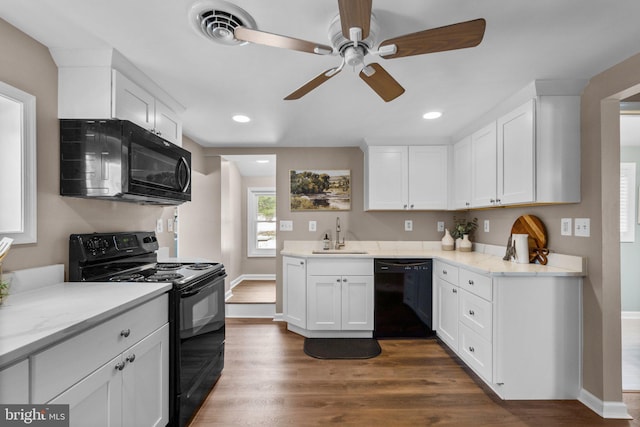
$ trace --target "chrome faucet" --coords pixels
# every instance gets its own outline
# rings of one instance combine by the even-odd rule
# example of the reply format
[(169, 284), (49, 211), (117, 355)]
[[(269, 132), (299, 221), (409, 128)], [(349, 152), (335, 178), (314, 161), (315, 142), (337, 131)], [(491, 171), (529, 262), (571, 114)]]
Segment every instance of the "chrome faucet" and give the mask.
[(340, 234), (341, 228), (340, 223), (340, 219), (341, 218), (337, 217), (336, 222), (336, 237), (335, 248), (336, 250), (340, 249), (345, 246), (345, 243), (344, 236), (342, 242), (340, 242)]

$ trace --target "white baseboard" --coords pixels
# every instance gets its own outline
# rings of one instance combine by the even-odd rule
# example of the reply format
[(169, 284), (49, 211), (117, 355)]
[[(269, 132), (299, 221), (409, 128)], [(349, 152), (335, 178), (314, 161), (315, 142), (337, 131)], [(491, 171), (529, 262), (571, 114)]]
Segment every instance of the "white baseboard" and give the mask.
[(276, 275), (274, 274), (244, 274), (231, 281), (230, 284), (231, 289), (244, 280), (276, 280)]
[(629, 414), (625, 403), (621, 402), (603, 401), (584, 389), (582, 389), (578, 398), (578, 400), (590, 409), (602, 417), (608, 419), (633, 419)]
[(274, 321), (283, 322), (284, 320), (285, 322), (283, 313), (275, 313), (274, 317), (273, 318)]
[(621, 316), (622, 319), (629, 320), (629, 319), (632, 320), (640, 319), (640, 311), (622, 311)]

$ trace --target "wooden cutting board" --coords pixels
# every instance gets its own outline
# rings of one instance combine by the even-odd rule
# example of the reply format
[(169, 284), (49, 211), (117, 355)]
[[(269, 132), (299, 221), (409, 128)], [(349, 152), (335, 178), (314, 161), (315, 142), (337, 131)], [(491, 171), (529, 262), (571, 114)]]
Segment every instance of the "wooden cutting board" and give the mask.
[(517, 218), (512, 227), (511, 234), (529, 234), (529, 242), (530, 260), (533, 261), (536, 257), (536, 253), (532, 250), (546, 248), (547, 242), (547, 235), (545, 226), (539, 218), (533, 215), (524, 215)]

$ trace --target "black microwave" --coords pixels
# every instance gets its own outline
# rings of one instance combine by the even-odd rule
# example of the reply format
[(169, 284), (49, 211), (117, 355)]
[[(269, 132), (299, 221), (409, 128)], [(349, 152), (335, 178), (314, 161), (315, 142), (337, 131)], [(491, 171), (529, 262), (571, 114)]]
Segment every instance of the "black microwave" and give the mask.
[(123, 120), (92, 120), (60, 119), (60, 194), (66, 196), (124, 201), (144, 204), (177, 205), (191, 200), (191, 153), (183, 148), (169, 142), (147, 130), (131, 122)]

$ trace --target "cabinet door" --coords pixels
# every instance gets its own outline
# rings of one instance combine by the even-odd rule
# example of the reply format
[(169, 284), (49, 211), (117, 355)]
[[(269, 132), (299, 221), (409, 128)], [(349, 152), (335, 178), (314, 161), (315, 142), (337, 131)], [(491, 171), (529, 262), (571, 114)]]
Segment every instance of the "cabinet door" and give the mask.
[(472, 185), (471, 174), (471, 135), (454, 144), (453, 151), (453, 209), (468, 209), (471, 205), (471, 189)]
[(408, 177), (409, 187), (409, 209), (447, 209), (447, 176), (448, 146), (410, 146), (408, 150), (409, 158), (409, 173)]
[(126, 365), (122, 372), (123, 376), (123, 425), (132, 427), (143, 426), (165, 426), (169, 419), (169, 394), (168, 387), (169, 365), (169, 326), (167, 324), (133, 346), (124, 353)]
[(535, 140), (534, 113), (535, 103), (533, 99), (518, 108), (497, 120), (498, 160), (498, 175), (497, 179), (498, 191), (498, 197), (502, 204), (508, 204), (527, 203), (535, 201)]
[(27, 359), (4, 369), (0, 370), (0, 404), (24, 404), (29, 403), (29, 363)]
[(182, 131), (181, 127), (181, 123), (177, 115), (167, 106), (157, 99), (155, 101), (155, 125), (154, 127), (156, 134), (164, 139), (177, 145), (181, 145), (181, 135)]
[(76, 427), (94, 426), (99, 427), (115, 427), (122, 426), (122, 373), (116, 366), (123, 362), (122, 357), (118, 356), (107, 363), (87, 377), (47, 403), (58, 404), (70, 404), (70, 427)]
[(307, 284), (308, 306), (307, 329), (312, 330), (340, 330), (342, 326), (341, 318), (342, 282), (342, 276), (308, 276)]
[(342, 276), (342, 295), (341, 302), (342, 306), (341, 315), (341, 326), (343, 330), (373, 330), (374, 326), (373, 322), (374, 312), (374, 285), (372, 276)]
[(438, 287), (438, 335), (452, 350), (457, 351), (458, 347), (458, 296), (459, 294), (458, 287), (440, 279), (437, 279)]
[(283, 259), (283, 305), (285, 321), (293, 325), (303, 328), (307, 328), (307, 301), (306, 278), (306, 263), (303, 259), (285, 256)]
[(483, 207), (496, 205), (497, 157), (496, 123), (495, 121), (471, 135), (471, 172), (472, 198), (471, 203), (472, 207)]
[(375, 146), (368, 148), (367, 158), (367, 204), (366, 209), (379, 210), (396, 210), (408, 208), (408, 150), (406, 146)]
[(113, 117), (130, 121), (148, 130), (153, 130), (155, 125), (155, 98), (149, 93), (117, 71), (113, 70), (113, 90), (112, 108), (112, 113)]

